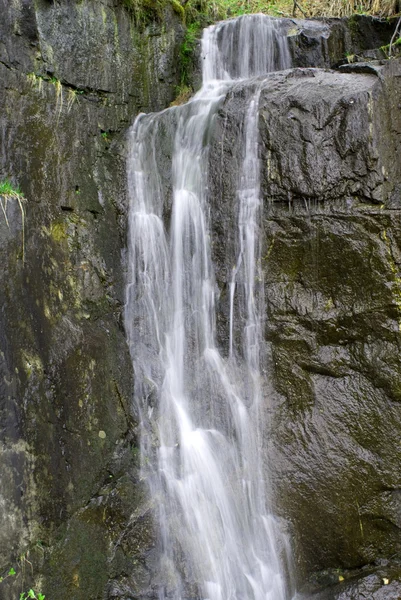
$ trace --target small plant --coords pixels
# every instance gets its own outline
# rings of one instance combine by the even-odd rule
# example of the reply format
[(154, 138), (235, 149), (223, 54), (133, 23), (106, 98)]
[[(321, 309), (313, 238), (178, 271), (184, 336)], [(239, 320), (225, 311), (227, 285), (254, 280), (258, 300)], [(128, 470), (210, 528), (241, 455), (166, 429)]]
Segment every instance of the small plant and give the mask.
[(15, 576), (16, 574), (16, 572), (12, 566), (7, 574), (7, 575), (0, 577), (0, 583), (4, 581), (6, 579), (12, 576)]
[(36, 593), (33, 589), (31, 589), (27, 592), (21, 592), (20, 596), (20, 600), (30, 600), (28, 599), (35, 600), (45, 600), (45, 595), (40, 593)]
[(37, 88), (40, 94), (42, 94), (43, 88), (43, 81), (47, 79), (41, 75), (37, 74), (33, 72), (31, 72), (27, 74), (27, 79), (33, 89), (37, 86)]
[(14, 187), (11, 182), (7, 179), (6, 179), (0, 182), (0, 196), (7, 198), (19, 198), (23, 199), (24, 196), (19, 187)]
[(9, 223), (7, 215), (7, 205), (8, 201), (13, 200), (17, 201), (21, 212), (22, 222), (22, 257), (24, 263), (25, 255), (25, 213), (23, 205), (23, 202), (25, 199), (23, 194), (19, 187), (20, 186), (14, 187), (8, 179), (4, 179), (6, 180), (0, 181), (0, 206), (4, 216), (5, 222), (9, 228)]
[[(35, 592), (32, 588), (25, 592), (21, 592), (20, 595), (19, 600), (45, 600), (45, 595), (39, 592)], [(12, 566), (6, 575), (0, 577), (0, 583), (1, 583), (8, 578), (16, 575), (17, 574), (14, 568)], [(29, 556), (29, 551), (27, 551), (19, 558), (23, 565), (26, 561), (30, 564), (32, 569), (32, 564), (27, 559), (28, 554)], [(36, 545), (36, 546), (43, 550), (42, 544), (39, 540)], [(24, 568), (21, 572), (24, 580)]]

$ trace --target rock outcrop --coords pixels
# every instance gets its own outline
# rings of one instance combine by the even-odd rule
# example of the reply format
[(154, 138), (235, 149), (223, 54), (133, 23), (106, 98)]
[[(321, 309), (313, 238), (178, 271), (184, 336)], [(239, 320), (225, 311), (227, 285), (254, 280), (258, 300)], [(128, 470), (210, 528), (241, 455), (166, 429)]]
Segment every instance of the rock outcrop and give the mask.
[[(289, 522), (295, 545), (294, 559), (300, 582), (313, 582), (305, 591), (350, 578), (352, 582), (326, 592), (318, 598), (396, 598), (401, 589), (399, 565), (395, 562), (401, 551), (400, 518), (401, 404), (400, 386), (401, 366), (399, 355), (401, 320), (400, 290), (401, 238), (400, 155), (401, 113), (399, 104), (401, 66), (397, 59), (385, 63), (358, 64), (335, 71), (306, 68), (271, 74), (264, 83), (260, 98), (260, 126), (265, 248), (263, 260), (268, 314), (266, 328), (269, 362), (266, 366), (266, 396), (271, 425), (265, 439), (267, 460), (278, 513)], [(242, 154), (241, 133), (246, 104), (258, 84), (236, 86), (225, 100), (215, 124), (210, 162), (211, 178), (213, 245), (221, 294), (220, 337), (223, 346), (227, 339), (227, 290), (230, 283), (236, 215), (233, 201)]]
[(12, 567), (18, 572), (1, 583), (1, 599), (7, 600), (32, 587), (50, 599), (122, 597), (127, 586), (133, 592), (148, 577), (139, 560), (142, 541), (148, 534), (147, 509), (139, 481), (136, 439), (131, 406), (132, 374), (121, 314), (124, 301), (124, 257), (127, 203), (125, 164), (125, 131), (140, 111), (161, 110), (173, 100), (179, 79), (177, 67), (183, 28), (174, 11), (166, 12), (164, 23), (155, 23), (139, 33), (122, 2), (86, 0), (81, 2), (0, 1), (0, 181), (7, 177), (21, 187), (27, 201), (9, 200), (0, 213), (0, 570), (2, 576)]

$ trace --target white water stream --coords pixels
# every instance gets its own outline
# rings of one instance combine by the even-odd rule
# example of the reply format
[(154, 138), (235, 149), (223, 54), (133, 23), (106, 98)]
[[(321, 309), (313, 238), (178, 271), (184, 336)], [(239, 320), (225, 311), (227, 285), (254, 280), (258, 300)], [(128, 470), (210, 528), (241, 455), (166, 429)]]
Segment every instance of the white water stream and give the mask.
[[(157, 161), (160, 126), (165, 113), (139, 116), (131, 130), (128, 175), (130, 198), (129, 249), (129, 283), (127, 288), (126, 325), (135, 374), (135, 398), (141, 417), (142, 475), (148, 479), (153, 504), (159, 510), (161, 578), (159, 598), (225, 600), (286, 600), (289, 596), (282, 565), (284, 541), (269, 510), (261, 455), (263, 424), (261, 370), (264, 354), (263, 333), (265, 314), (261, 260), (261, 226), (262, 212), (258, 152), (258, 109), (264, 74), (291, 66), (286, 38), (280, 32), (276, 20), (258, 14), (227, 21), (205, 30), (202, 42), (203, 88), (188, 104), (170, 109), (177, 123), (171, 160), (172, 206), (167, 209), (160, 165)], [(238, 220), (236, 251), (229, 296), (230, 340), (224, 355), (217, 345), (215, 331), (215, 297), (217, 293), (210, 247), (210, 208), (208, 194), (208, 143), (215, 113), (235, 80), (255, 78), (244, 121), (243, 158), (236, 197)], [(241, 340), (234, 343), (233, 334), (239, 331)], [(167, 230), (166, 215), (172, 210)]]

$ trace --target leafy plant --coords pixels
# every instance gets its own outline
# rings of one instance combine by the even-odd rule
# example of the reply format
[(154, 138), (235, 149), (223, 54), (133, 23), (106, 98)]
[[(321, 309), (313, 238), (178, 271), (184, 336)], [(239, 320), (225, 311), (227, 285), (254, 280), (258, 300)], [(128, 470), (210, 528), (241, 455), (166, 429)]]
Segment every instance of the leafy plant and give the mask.
[(35, 600), (45, 600), (45, 595), (40, 593), (36, 593), (33, 589), (31, 589), (27, 592), (21, 592), (20, 596), (20, 600), (30, 600), (28, 599)]
[[(20, 599), (18, 600), (45, 600), (45, 595), (41, 593), (37, 592), (35, 592), (32, 588), (25, 592), (21, 592), (20, 595)], [(6, 579), (9, 577), (15, 576), (16, 572), (14, 568), (12, 566), (8, 571), (7, 575), (0, 577), (0, 583), (1, 583)]]
[(9, 577), (16, 575), (16, 572), (12, 566), (7, 574), (7, 575), (0, 577), (0, 583), (2, 582)]
[(162, 21), (165, 9), (168, 5), (180, 16), (182, 21), (188, 24), (199, 23), (203, 26), (220, 20), (245, 14), (261, 12), (275, 16), (302, 16), (306, 17), (323, 16), (349, 16), (356, 13), (371, 14), (386, 17), (396, 14), (399, 9), (399, 0), (122, 0), (123, 5), (132, 13), (137, 26), (142, 27), (153, 21)]

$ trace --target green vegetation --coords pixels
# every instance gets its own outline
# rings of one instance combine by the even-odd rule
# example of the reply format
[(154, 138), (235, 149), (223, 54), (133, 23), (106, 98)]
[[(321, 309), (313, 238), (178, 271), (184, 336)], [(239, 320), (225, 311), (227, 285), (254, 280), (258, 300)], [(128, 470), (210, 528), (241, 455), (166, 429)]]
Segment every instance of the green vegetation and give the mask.
[(401, 37), (398, 37), (395, 41), (387, 45), (381, 47), (381, 49), (385, 54), (389, 59), (393, 54), (395, 49), (398, 51), (397, 54), (399, 53), (401, 45)]
[(193, 91), (192, 87), (185, 84), (182, 84), (176, 88), (176, 97), (174, 101), (169, 105), (171, 106), (178, 106), (188, 102), (193, 93)]
[(194, 51), (202, 28), (200, 22), (194, 22), (189, 24), (186, 30), (184, 39), (180, 49), (181, 80), (180, 89), (177, 90), (177, 98), (186, 93), (189, 87), (189, 76), (192, 70), (194, 54)]
[(161, 20), (165, 9), (169, 4), (186, 24), (197, 23), (202, 26), (219, 20), (244, 14), (261, 12), (275, 16), (303, 16), (307, 17), (320, 16), (347, 16), (357, 13), (372, 14), (385, 17), (396, 14), (399, 4), (398, 0), (246, 0), (187, 0), (186, 2), (177, 0), (123, 0), (124, 5), (133, 13), (137, 24), (145, 25), (153, 20)]
[(180, 16), (183, 22), (185, 22), (185, 10), (181, 3), (180, 4), (179, 0), (170, 0), (171, 2), (172, 7), (174, 11), (175, 12)]
[(60, 116), (63, 106), (63, 87), (67, 92), (67, 100), (66, 104), (67, 112), (68, 114), (74, 104), (78, 99), (80, 95), (84, 94), (84, 90), (76, 88), (70, 85), (66, 84), (63, 85), (61, 81), (55, 76), (50, 77), (50, 76), (29, 72), (26, 76), (29, 82), (32, 87), (37, 87), (41, 94), (43, 90), (43, 82), (49, 83), (54, 86), (56, 94), (56, 110)]
[(0, 207), (3, 213), (5, 221), (9, 228), (9, 223), (7, 215), (7, 205), (8, 201), (12, 200), (17, 201), (21, 212), (22, 222), (22, 256), (23, 262), (25, 259), (25, 211), (23, 206), (23, 202), (25, 199), (23, 194), (19, 187), (20, 186), (14, 187), (8, 178), (0, 182)]
[(7, 199), (23, 199), (24, 196), (19, 187), (20, 186), (14, 187), (13, 184), (8, 179), (4, 179), (6, 180), (0, 181), (0, 197)]
[(133, 15), (135, 22), (138, 27), (145, 26), (152, 21), (162, 19), (164, 10), (168, 4), (173, 4), (168, 0), (123, 0), (123, 4)]
[(7, 575), (3, 576), (0, 577), (0, 583), (4, 581), (6, 579), (12, 576), (16, 575), (16, 571), (11, 567), (8, 572)]
[(35, 600), (45, 600), (45, 595), (41, 594), (42, 593), (37, 593), (32, 589), (31, 589), (27, 592), (22, 592), (20, 595), (20, 600), (30, 600), (28, 599)]
[[(45, 600), (45, 595), (41, 593), (37, 592), (35, 592), (32, 588), (25, 592), (21, 592), (20, 595), (19, 600)], [(0, 577), (0, 583), (1, 583), (7, 579), (7, 578), (16, 576), (17, 573), (13, 567), (11, 567), (6, 575)]]
[(262, 12), (276, 16), (291, 15), (293, 6), (292, 0), (278, 0), (274, 1), (258, 0), (216, 0), (210, 1), (200, 0), (189, 0), (185, 6), (186, 10), (186, 23), (197, 22), (205, 25), (220, 20), (245, 14)]

